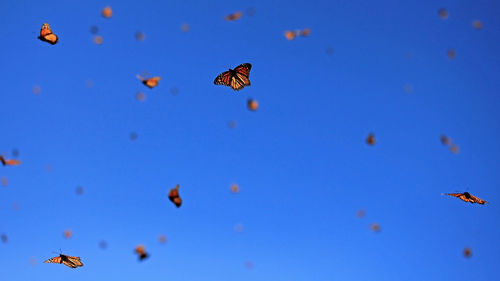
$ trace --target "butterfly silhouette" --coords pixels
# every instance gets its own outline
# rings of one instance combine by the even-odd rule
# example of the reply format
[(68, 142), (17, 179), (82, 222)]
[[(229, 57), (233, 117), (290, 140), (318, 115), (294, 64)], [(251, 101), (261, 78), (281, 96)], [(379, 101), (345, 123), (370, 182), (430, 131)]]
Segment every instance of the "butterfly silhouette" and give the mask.
[(168, 196), (169, 199), (178, 207), (180, 207), (182, 203), (182, 199), (180, 198), (179, 193), (178, 191), (180, 186), (178, 185), (176, 185), (176, 187), (170, 190)]

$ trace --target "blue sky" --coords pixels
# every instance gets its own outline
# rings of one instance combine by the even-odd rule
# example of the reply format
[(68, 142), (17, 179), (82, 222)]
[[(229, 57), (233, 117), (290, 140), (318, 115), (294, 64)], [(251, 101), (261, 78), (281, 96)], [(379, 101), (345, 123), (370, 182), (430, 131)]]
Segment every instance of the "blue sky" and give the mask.
[[(0, 176), (9, 178), (9, 186), (0, 186), (0, 231), (9, 237), (8, 243), (0, 243), (0, 259), (5, 280), (277, 280), (493, 280), (500, 260), (499, 225), (500, 178), (499, 79), (500, 4), (493, 1), (173, 1), (1, 1), (4, 43), (1, 51), (3, 85), (0, 151), (9, 155), (17, 147), (22, 166), (0, 168)], [(212, 83), (217, 74), (247, 61), (253, 65), (250, 77), (252, 85), (238, 92)], [(40, 263), (59, 252), (80, 257), (86, 266), (76, 269)], [(440, 193), (467, 191), (491, 203), (483, 206), (469, 204)], [(53, 46), (36, 39), (42, 23), (49, 22), (60, 43)], [(144, 71), (162, 78), (158, 87), (150, 90), (134, 77)], [(167, 198), (168, 190), (179, 184), (183, 205), (178, 210)], [(253, 7), (257, 13), (234, 22), (224, 21), (223, 16)], [(311, 27), (311, 36), (287, 41), (282, 32)], [(447, 134), (461, 149), (456, 156), (439, 142), (440, 134)], [(144, 244), (151, 257), (140, 263), (132, 251), (137, 244)], [(104, 44), (94, 45), (90, 26), (97, 25)], [(260, 108), (256, 113), (246, 109), (247, 98), (259, 100)], [(99, 11), (109, 4), (113, 9), (113, 17), (105, 20)], [(374, 147), (366, 146), (365, 138), (372, 131), (378, 141)], [(448, 9), (449, 19), (443, 20), (437, 15), (440, 8)], [(242, 188), (239, 194), (232, 194), (228, 188), (235, 182)], [(379, 222), (382, 232), (373, 234), (368, 225)], [(461, 254), (465, 246), (472, 247), (472, 257), (467, 259)], [(144, 103), (134, 99), (138, 91), (148, 95)], [(482, 20), (483, 30), (473, 29), (472, 21)], [(61, 233), (70, 228), (75, 236), (66, 240)], [(169, 242), (160, 245), (157, 235), (166, 234)], [(141, 43), (134, 36), (139, 30), (147, 35)], [(445, 55), (450, 48), (457, 52), (453, 61)], [(243, 233), (233, 231), (236, 223), (244, 225)], [(191, 25), (189, 33), (179, 30), (183, 23)], [(77, 186), (85, 187), (84, 195), (74, 193)], [(355, 217), (359, 209), (367, 211), (364, 218)], [(226, 126), (231, 119), (238, 124), (233, 130)], [(107, 240), (108, 249), (99, 248), (100, 240)], [(42, 89), (38, 95), (32, 94), (35, 84)], [(131, 132), (138, 133), (135, 142), (128, 139)], [(404, 91), (405, 84), (413, 87), (411, 94)], [(170, 93), (172, 87), (179, 88), (178, 96)], [(246, 261), (255, 263), (252, 269), (245, 268)], [(32, 267), (30, 257), (38, 262)], [(90, 79), (94, 87), (85, 86)]]

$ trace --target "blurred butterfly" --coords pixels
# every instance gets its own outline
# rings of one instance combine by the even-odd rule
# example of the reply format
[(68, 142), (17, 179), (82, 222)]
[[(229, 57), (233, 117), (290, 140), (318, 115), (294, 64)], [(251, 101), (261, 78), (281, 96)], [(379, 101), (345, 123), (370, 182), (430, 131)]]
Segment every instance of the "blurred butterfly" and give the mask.
[(242, 12), (235, 12), (235, 13), (227, 15), (226, 17), (225, 15), (225, 20), (229, 21), (233, 21), (237, 20), (243, 16)]
[(46, 263), (56, 263), (61, 264), (61, 263), (71, 268), (75, 268), (83, 266), (83, 264), (80, 259), (80, 257), (69, 256), (67, 255), (61, 254), (57, 257), (54, 257), (43, 262)]
[(252, 65), (249, 63), (245, 63), (238, 66), (234, 69), (230, 69), (222, 73), (215, 78), (214, 83), (216, 85), (223, 85), (228, 86), (237, 91), (240, 90), (246, 86), (250, 86), (251, 84), (249, 79), (249, 75)]
[(373, 133), (370, 133), (368, 137), (366, 138), (366, 142), (368, 145), (372, 145), (372, 146), (376, 144), (376, 140)]
[(143, 245), (138, 245), (135, 249), (135, 253), (139, 255), (139, 260), (141, 261), (149, 257), (149, 255), (150, 254), (146, 253), (145, 248)]
[(257, 111), (258, 107), (259, 106), (257, 101), (253, 99), (248, 99), (247, 104), (248, 109), (252, 111)]
[(176, 185), (176, 187), (172, 189), (170, 189), (168, 196), (169, 199), (178, 207), (180, 207), (182, 203), (182, 199), (180, 198), (179, 193), (178, 191), (180, 186), (178, 185)]
[(5, 159), (1, 154), (0, 157), (0, 162), (1, 162), (3, 166), (8, 166), (17, 165), (21, 164), (21, 161), (12, 159)]
[(159, 81), (161, 80), (161, 76), (160, 78), (159, 76), (146, 79), (141, 77), (140, 75), (137, 75), (137, 78), (146, 86), (151, 89), (157, 86)]
[(488, 202), (479, 198), (474, 196), (467, 192), (463, 192), (465, 193), (445, 193), (442, 195), (447, 195), (456, 197), (462, 200), (462, 201), (469, 202), (472, 204), (474, 203), (483, 204), (488, 203)]
[(40, 36), (37, 38), (40, 39), (42, 41), (47, 42), (53, 45), (55, 45), (58, 41), (58, 37), (52, 31), (48, 23), (44, 23), (41, 28), (40, 32)]

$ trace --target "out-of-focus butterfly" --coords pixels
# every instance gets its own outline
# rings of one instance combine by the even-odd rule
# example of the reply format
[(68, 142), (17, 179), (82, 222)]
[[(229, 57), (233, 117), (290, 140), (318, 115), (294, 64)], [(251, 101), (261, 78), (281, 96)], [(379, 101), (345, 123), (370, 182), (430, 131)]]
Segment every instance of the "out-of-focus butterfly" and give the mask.
[(233, 21), (237, 20), (242, 17), (243, 13), (241, 12), (236, 12), (232, 14), (230, 14), (224, 17), (225, 19), (225, 20), (229, 21)]
[(259, 106), (257, 101), (253, 99), (248, 99), (247, 104), (248, 109), (252, 111), (257, 111), (257, 110)]
[(372, 146), (376, 144), (376, 140), (373, 133), (370, 133), (368, 137), (366, 138), (366, 142), (367, 144)]
[(237, 91), (242, 89), (246, 86), (250, 86), (251, 84), (249, 78), (249, 74), (252, 67), (251, 63), (243, 63), (234, 69), (230, 69), (222, 73), (215, 78), (214, 83), (216, 85), (223, 85), (228, 86)]
[(40, 36), (37, 38), (40, 39), (42, 41), (47, 42), (53, 45), (55, 45), (58, 41), (58, 37), (52, 31), (48, 23), (44, 23), (41, 28), (40, 32)]
[(112, 8), (109, 6), (105, 6), (107, 7), (103, 8), (101, 13), (103, 17), (107, 18), (111, 18), (112, 16)]
[(151, 89), (157, 86), (159, 81), (161, 80), (161, 77), (158, 76), (146, 79), (142, 77), (139, 75), (137, 75), (137, 78), (146, 86)]
[(456, 197), (466, 202), (482, 204), (488, 203), (488, 202), (479, 198), (474, 196), (467, 192), (463, 192), (465, 193), (444, 193), (441, 195), (447, 195)]
[(61, 263), (71, 268), (75, 268), (83, 266), (83, 264), (81, 261), (80, 257), (69, 256), (67, 255), (61, 254), (57, 257), (54, 257), (43, 262), (46, 263), (56, 263), (61, 264)]
[(471, 257), (472, 253), (472, 251), (470, 247), (466, 247), (465, 249), (464, 247), (463, 254), (466, 258), (467, 258)]
[(135, 253), (139, 255), (139, 260), (141, 261), (149, 257), (149, 255), (150, 254), (146, 253), (145, 248), (143, 245), (138, 245), (135, 249)]
[(0, 156), (0, 162), (1, 162), (3, 166), (8, 166), (17, 165), (21, 164), (21, 162), (20, 160), (10, 159), (5, 159), (1, 154)]
[(179, 187), (179, 183), (175, 188), (169, 190), (168, 198), (177, 206), (175, 207), (180, 207), (182, 203), (182, 200), (179, 195), (179, 190), (178, 192), (180, 185)]

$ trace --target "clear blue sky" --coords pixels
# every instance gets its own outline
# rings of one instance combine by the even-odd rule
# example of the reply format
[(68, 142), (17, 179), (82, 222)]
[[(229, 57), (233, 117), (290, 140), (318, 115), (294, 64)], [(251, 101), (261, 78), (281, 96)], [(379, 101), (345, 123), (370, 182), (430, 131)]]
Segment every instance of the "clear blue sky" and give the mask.
[[(0, 168), (0, 176), (9, 178), (9, 186), (0, 186), (0, 232), (9, 236), (8, 244), (0, 243), (1, 280), (131, 280), (270, 280), (277, 281), (346, 280), (496, 280), (500, 258), (500, 210), (499, 81), (500, 5), (497, 1), (136, 1), (11, 1), (0, 1), (3, 42), (0, 68), (2, 75), (0, 152), (9, 154), (17, 147), (22, 166)], [(252, 63), (251, 86), (239, 92), (212, 83), (218, 73), (245, 62)], [(41, 262), (59, 252), (82, 257), (85, 267), (75, 269)], [(466, 190), (490, 202), (487, 206), (472, 205), (440, 193)], [(53, 46), (36, 39), (42, 23), (49, 22), (60, 43)], [(149, 90), (134, 77), (144, 71), (163, 77), (157, 88)], [(283, 35), (284, 30), (311, 27), (311, 36), (288, 42)], [(167, 199), (167, 191), (178, 183), (184, 203), (179, 210)], [(224, 15), (253, 7), (256, 16), (245, 15), (235, 23), (223, 20)], [(448, 134), (461, 149), (457, 156), (439, 142), (440, 134)], [(152, 257), (139, 263), (132, 249), (142, 242)], [(95, 46), (89, 28), (97, 25), (105, 43)], [(252, 113), (245, 108), (249, 97), (259, 100), (260, 110)], [(363, 142), (370, 131), (375, 133), (377, 144), (371, 148)], [(107, 4), (113, 7), (113, 18), (105, 19), (99, 13)], [(240, 184), (241, 192), (233, 195), (228, 188), (232, 182)], [(443, 21), (436, 11), (445, 7), (451, 16)], [(383, 231), (374, 234), (369, 228), (371, 222), (379, 223)], [(145, 103), (134, 99), (138, 90), (148, 94)], [(471, 22), (480, 19), (485, 28), (476, 31)], [(471, 246), (472, 258), (463, 258), (462, 249)], [(141, 43), (133, 35), (139, 30), (147, 34)], [(62, 237), (65, 228), (74, 231), (71, 240)], [(450, 47), (457, 51), (453, 61), (445, 54)], [(163, 232), (169, 241), (161, 245), (156, 238)], [(232, 230), (236, 223), (245, 225), (242, 234)], [(86, 189), (81, 197), (74, 192), (79, 184)], [(356, 218), (358, 209), (366, 209), (366, 218)], [(192, 28), (186, 34), (179, 29), (184, 22)], [(97, 246), (102, 239), (109, 243), (105, 251)], [(402, 90), (407, 83), (413, 87), (411, 94)], [(31, 90), (36, 84), (42, 89), (37, 96)], [(237, 122), (236, 129), (228, 129), (230, 119)], [(254, 269), (245, 268), (246, 260), (254, 262)], [(139, 134), (136, 141), (128, 139), (131, 132)], [(178, 87), (179, 95), (170, 94), (171, 87)], [(325, 53), (327, 47), (335, 49), (331, 56)], [(47, 163), (53, 166), (51, 173), (44, 170)], [(19, 211), (12, 210), (12, 203), (20, 204)], [(37, 260), (35, 267), (29, 264), (31, 256)], [(87, 80), (93, 80), (93, 88), (86, 87)]]

